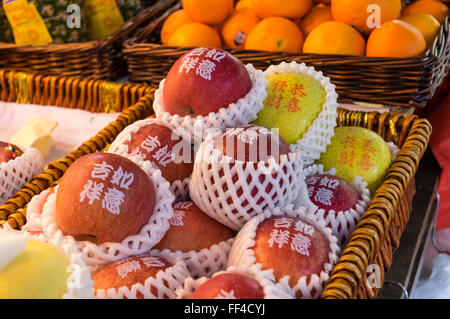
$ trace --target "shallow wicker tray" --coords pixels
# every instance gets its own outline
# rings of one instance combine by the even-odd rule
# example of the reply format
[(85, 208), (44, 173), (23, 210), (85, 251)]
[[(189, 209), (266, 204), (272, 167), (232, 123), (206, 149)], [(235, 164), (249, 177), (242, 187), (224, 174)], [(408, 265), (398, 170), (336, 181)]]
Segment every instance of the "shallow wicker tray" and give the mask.
[(0, 226), (7, 222), (15, 229), (21, 228), (26, 221), (26, 212), (25, 208), (33, 196), (54, 185), (73, 162), (81, 156), (101, 150), (108, 146), (127, 125), (153, 114), (152, 107), (154, 89), (146, 85), (132, 84), (119, 84), (93, 79), (86, 79), (75, 77), (50, 76), (46, 75), (0, 70), (0, 101), (55, 106), (85, 110), (92, 112), (122, 112), (117, 119), (104, 128), (94, 137), (83, 143), (64, 158), (52, 162), (47, 165), (44, 172), (33, 177), (30, 183), (25, 184), (23, 188), (4, 203), (0, 208)]
[(0, 43), (0, 68), (5, 68), (30, 72), (36, 72), (54, 75), (95, 77), (101, 79), (114, 79), (126, 73), (126, 65), (122, 53), (122, 45), (124, 40), (128, 38), (139, 28), (147, 25), (151, 21), (162, 14), (170, 6), (171, 2), (164, 0), (159, 0), (153, 5), (143, 10), (132, 19), (128, 21), (118, 30), (111, 35), (100, 40), (77, 43), (58, 44), (54, 44), (39, 46), (20, 46), (9, 43)]
[[(421, 158), (427, 147), (431, 131), (431, 126), (428, 121), (414, 116), (407, 117), (392, 113), (362, 112), (345, 111), (339, 108), (338, 126), (358, 126), (365, 127), (378, 133), (387, 141), (393, 142), (400, 147), (400, 152), (357, 227), (333, 271), (329, 282), (322, 294), (321, 298), (376, 298), (378, 292), (381, 287), (371, 288), (366, 279), (372, 274), (367, 271), (369, 265), (376, 264), (380, 270), (380, 283), (384, 282), (384, 274), (389, 268), (412, 209), (412, 202), (415, 192), (414, 176)], [(65, 157), (49, 164), (44, 172), (36, 176), (0, 208), (0, 226), (6, 223), (18, 230), (26, 223), (26, 206), (33, 196), (55, 185), (70, 165), (81, 156), (102, 150), (110, 144), (124, 127), (136, 121), (153, 115), (152, 103), (154, 98), (154, 88), (125, 85), (120, 85), (120, 99), (123, 111), (116, 121), (112, 122), (95, 136)], [(64, 107), (82, 108), (92, 111), (103, 110), (97, 101), (102, 99), (99, 87), (105, 86), (107, 82), (37, 75), (33, 75), (28, 78), (28, 83), (33, 83), (36, 96), (32, 102), (51, 103)], [(17, 86), (11, 86), (17, 76), (10, 72), (0, 72), (0, 100), (13, 101), (18, 97)], [(137, 95), (143, 97), (136, 103)], [(100, 98), (87, 98), (100, 95)]]
[[(321, 71), (333, 81), (340, 98), (340, 102), (366, 102), (385, 105), (409, 107), (424, 107), (431, 98), (447, 72), (450, 64), (450, 23), (448, 17), (441, 28), (440, 33), (431, 49), (420, 57), (403, 59), (385, 58), (373, 58), (350, 56), (306, 54), (278, 53), (261, 51), (233, 50), (227, 50), (245, 63), (252, 63), (256, 68), (265, 69), (272, 64), (278, 64), (283, 61), (292, 61), (303, 62)], [(182, 7), (178, 1), (172, 0), (173, 5), (161, 16), (136, 32), (134, 36), (124, 42), (123, 52), (127, 62), (130, 81), (137, 82), (145, 82), (155, 85), (167, 74), (174, 62), (192, 48), (171, 47), (160, 44), (160, 31), (165, 20), (171, 13)]]

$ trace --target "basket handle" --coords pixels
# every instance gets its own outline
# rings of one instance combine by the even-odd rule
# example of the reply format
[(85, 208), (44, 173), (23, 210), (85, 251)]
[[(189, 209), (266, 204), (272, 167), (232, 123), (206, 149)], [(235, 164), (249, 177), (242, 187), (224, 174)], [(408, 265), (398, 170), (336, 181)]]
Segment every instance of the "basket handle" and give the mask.
[(179, 0), (159, 0), (153, 5), (149, 7), (144, 9), (138, 14), (133, 18), (126, 22), (124, 26), (110, 35), (98, 41), (98, 49), (102, 50), (112, 45), (119, 44), (115, 42), (121, 42), (125, 37), (129, 35), (135, 30), (142, 25), (147, 24), (158, 14), (171, 6)]

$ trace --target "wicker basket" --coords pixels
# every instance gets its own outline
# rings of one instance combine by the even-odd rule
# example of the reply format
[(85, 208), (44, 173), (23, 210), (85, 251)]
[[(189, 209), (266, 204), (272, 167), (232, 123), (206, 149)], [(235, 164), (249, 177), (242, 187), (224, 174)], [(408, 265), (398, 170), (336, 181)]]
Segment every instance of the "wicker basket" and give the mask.
[[(338, 126), (358, 126), (365, 127), (378, 133), (387, 141), (393, 142), (400, 147), (400, 153), (392, 165), (383, 183), (377, 191), (372, 201), (353, 234), (332, 274), (329, 282), (323, 293), (321, 298), (376, 298), (379, 288), (372, 288), (367, 282), (368, 266), (374, 264), (379, 266), (382, 284), (386, 272), (392, 263), (393, 253), (398, 247), (400, 239), (412, 209), (412, 200), (415, 193), (414, 176), (421, 158), (427, 147), (431, 131), (431, 126), (428, 121), (414, 116), (407, 117), (392, 113), (370, 113), (339, 110)], [(74, 161), (83, 155), (101, 150), (108, 146), (124, 127), (138, 120), (143, 119), (153, 114), (152, 106), (154, 89), (130, 87), (129, 85), (121, 85), (121, 94), (124, 108), (137, 100), (136, 91), (146, 95), (136, 104), (126, 109), (119, 118), (71, 153), (60, 160), (50, 163), (44, 172), (36, 176), (0, 208), (0, 225), (8, 222), (11, 227), (18, 229), (26, 223), (26, 206), (32, 197), (55, 184)], [(36, 101), (41, 101), (43, 105), (49, 102), (62, 102), (58, 105), (65, 107), (84, 108), (91, 111), (102, 110), (103, 106), (98, 106), (99, 87), (105, 84), (99, 81), (37, 76), (28, 77), (28, 83), (35, 85)], [(18, 98), (17, 86), (11, 86), (15, 81), (14, 73), (1, 73), (0, 74), (0, 100), (13, 101)], [(71, 95), (64, 96), (70, 92), (75, 92)]]
[[(385, 140), (393, 142), (400, 147), (400, 153), (391, 166), (382, 185), (378, 189), (366, 212), (362, 217), (351, 237), (331, 275), (330, 279), (322, 294), (321, 298), (332, 299), (338, 298), (345, 299), (355, 298), (364, 299), (371, 299), (376, 297), (384, 281), (384, 275), (391, 265), (393, 260), (393, 255), (398, 246), (412, 209), (412, 201), (416, 191), (414, 176), (420, 161), (427, 147), (432, 128), (429, 122), (416, 116), (405, 117), (391, 113), (368, 113), (340, 111), (338, 121), (338, 126), (358, 126), (365, 127), (380, 134)], [(372, 284), (368, 278), (374, 276), (378, 284)], [(376, 270), (375, 276), (372, 270)]]
[(121, 28), (109, 36), (97, 41), (91, 41), (79, 43), (57, 44), (53, 44), (42, 46), (20, 46), (8, 43), (0, 43), (0, 68), (5, 68), (17, 70), (37, 72), (53, 75), (93, 77), (101, 79), (114, 79), (126, 73), (126, 65), (122, 53), (122, 49), (123, 41), (128, 38), (138, 28), (144, 26), (167, 10), (174, 2), (169, 0), (159, 0), (153, 5), (143, 10), (136, 16), (123, 25)]
[[(415, 107), (424, 107), (433, 95), (435, 90), (447, 73), (450, 62), (450, 23), (448, 17), (446, 23), (442, 25), (439, 36), (430, 50), (420, 57), (403, 59), (383, 58), (372, 58), (349, 56), (305, 54), (279, 53), (259, 51), (237, 50), (228, 51), (245, 63), (252, 63), (256, 68), (265, 69), (272, 64), (278, 64), (283, 61), (292, 61), (303, 62), (321, 71), (333, 81), (342, 103), (365, 102), (392, 106)], [(155, 85), (167, 74), (174, 62), (192, 48), (171, 47), (160, 44), (160, 30), (166, 18), (174, 11), (180, 8), (180, 4), (176, 3), (160, 17), (156, 19), (146, 27), (142, 28), (131, 38), (125, 41), (123, 52), (127, 61), (130, 80), (134, 82), (145, 82)]]
[(153, 114), (152, 107), (154, 89), (146, 85), (130, 84), (119, 84), (93, 79), (84, 79), (76, 77), (61, 77), (1, 70), (0, 75), (0, 101), (56, 106), (86, 110), (92, 112), (122, 112), (115, 121), (109, 124), (94, 137), (84, 143), (62, 159), (49, 163), (44, 172), (34, 177), (30, 183), (25, 184), (23, 188), (4, 203), (0, 208), (0, 228), (6, 221), (15, 229), (20, 228), (25, 222), (25, 208), (33, 196), (54, 185), (74, 161), (84, 155), (101, 150), (108, 146), (127, 125)]

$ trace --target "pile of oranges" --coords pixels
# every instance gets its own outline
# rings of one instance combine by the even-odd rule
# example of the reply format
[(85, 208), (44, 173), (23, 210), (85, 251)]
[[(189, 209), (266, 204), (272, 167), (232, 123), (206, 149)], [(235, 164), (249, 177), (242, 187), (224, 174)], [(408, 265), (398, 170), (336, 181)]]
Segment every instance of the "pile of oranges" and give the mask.
[(191, 47), (204, 46), (277, 52), (352, 55), (358, 56), (407, 58), (422, 55), (433, 43), (449, 12), (447, 5), (441, 0), (417, 0), (407, 5), (404, 0), (229, 0), (182, 0), (182, 9), (173, 12), (165, 21), (161, 30), (161, 40), (164, 45)]

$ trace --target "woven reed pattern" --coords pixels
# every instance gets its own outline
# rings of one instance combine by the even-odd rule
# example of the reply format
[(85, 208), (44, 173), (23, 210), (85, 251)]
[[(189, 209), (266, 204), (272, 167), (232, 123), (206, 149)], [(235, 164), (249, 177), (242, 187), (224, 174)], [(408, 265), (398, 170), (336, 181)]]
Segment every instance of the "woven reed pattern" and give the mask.
[[(0, 70), (0, 100), (8, 102), (17, 102), (20, 96), (22, 103), (29, 103), (81, 109), (93, 112), (123, 111), (116, 120), (108, 125), (95, 136), (84, 143), (62, 159), (49, 163), (44, 172), (33, 177), (30, 183), (25, 184), (23, 188), (4, 203), (0, 208), (0, 226), (7, 222), (15, 229), (20, 229), (25, 223), (26, 212), (25, 208), (33, 196), (55, 185), (70, 165), (81, 156), (101, 150), (108, 146), (126, 126), (138, 120), (143, 119), (153, 114), (152, 106), (154, 94), (154, 89), (144, 85), (117, 84), (93, 79), (87, 80), (80, 78), (59, 77)], [(114, 101), (111, 105), (111, 95), (115, 96)]]
[(0, 68), (5, 68), (17, 70), (37, 72), (52, 75), (75, 76), (93, 77), (101, 79), (114, 79), (126, 72), (126, 65), (122, 53), (122, 47), (123, 41), (127, 39), (140, 27), (145, 26), (162, 13), (174, 3), (170, 0), (159, 0), (153, 5), (143, 10), (137, 15), (124, 24), (121, 28), (109, 36), (97, 41), (91, 41), (80, 43), (54, 44), (42, 46), (20, 46), (8, 43), (0, 43)]
[(372, 288), (367, 279), (373, 273), (368, 270), (368, 265), (379, 265), (381, 285), (384, 281), (384, 275), (392, 263), (393, 254), (398, 247), (400, 239), (410, 215), (412, 208), (412, 202), (415, 192), (414, 176), (421, 158), (427, 147), (432, 128), (428, 121), (414, 116), (404, 117), (390, 113), (368, 113), (341, 111), (339, 115), (338, 125), (362, 126), (372, 130), (383, 136), (386, 141), (391, 141), (401, 148), (398, 156), (393, 163), (383, 183), (377, 191), (366, 212), (359, 222), (330, 277), (328, 283), (320, 298), (332, 299), (337, 298), (347, 299), (352, 298), (376, 298), (380, 288)]
[[(272, 64), (294, 61), (307, 64), (322, 72), (331, 79), (332, 83), (336, 85), (336, 91), (339, 95), (339, 101), (343, 103), (358, 101), (388, 105), (408, 107), (424, 107), (433, 95), (435, 90), (444, 78), (450, 63), (450, 22), (447, 18), (440, 31), (439, 35), (431, 49), (420, 57), (402, 59), (386, 58), (373, 58), (350, 56), (307, 54), (277, 53), (272, 52), (241, 50), (227, 50), (246, 64), (251, 63), (258, 69), (265, 69)], [(161, 16), (136, 32), (134, 36), (124, 42), (123, 52), (127, 61), (130, 80), (134, 82), (146, 82), (154, 85), (164, 78), (177, 59), (192, 48), (171, 47), (160, 44), (159, 34), (163, 23), (170, 13), (181, 7), (178, 2)]]

